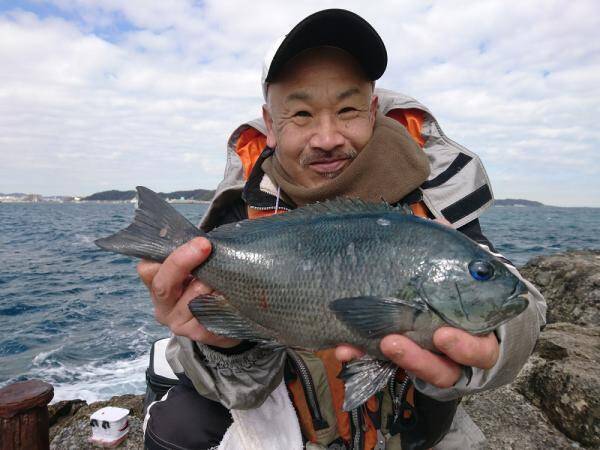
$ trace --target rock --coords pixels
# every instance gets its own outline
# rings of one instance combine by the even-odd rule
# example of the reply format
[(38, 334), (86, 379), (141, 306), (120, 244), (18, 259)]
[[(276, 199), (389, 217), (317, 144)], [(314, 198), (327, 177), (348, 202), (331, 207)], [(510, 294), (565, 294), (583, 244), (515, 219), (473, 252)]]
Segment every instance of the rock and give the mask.
[(488, 439), (484, 448), (492, 450), (501, 449), (529, 450), (578, 448), (580, 444), (571, 440), (555, 429), (554, 425), (534, 406), (511, 386), (505, 386), (495, 390), (488, 391), (464, 398), (462, 404), (472, 419), (479, 427)]
[(48, 406), (49, 416), (49, 426), (51, 427), (63, 419), (70, 416), (74, 415), (78, 409), (88, 404), (83, 400), (77, 399), (75, 400), (64, 400)]
[(538, 287), (548, 303), (547, 323), (562, 322), (569, 322), (581, 325), (589, 325), (600, 326), (600, 250), (583, 250), (581, 251), (573, 251), (552, 255), (536, 257), (531, 260), (524, 266), (520, 270), (524, 277), (530, 280)]
[(600, 447), (600, 327), (587, 327), (566, 323), (556, 323), (547, 326), (540, 336), (536, 353), (528, 362), (514, 384), (517, 390), (542, 411), (555, 426), (569, 437), (589, 446)]
[[(142, 431), (143, 417), (143, 395), (124, 395), (114, 397), (106, 401), (96, 402), (88, 405), (80, 400), (70, 401), (74, 404), (79, 404), (75, 411), (71, 405), (71, 413), (59, 420), (50, 429), (50, 449), (92, 449), (96, 448), (87, 441), (91, 435), (91, 428), (89, 422), (91, 414), (101, 408), (108, 406), (122, 407), (130, 410), (129, 419), (130, 430), (126, 439), (118, 448), (123, 449), (143, 449), (143, 435)], [(67, 407), (59, 403), (51, 406), (59, 410)]]
[[(91, 435), (91, 431), (88, 419), (80, 419), (72, 422), (70, 426), (61, 430), (56, 435), (50, 444), (50, 449), (61, 450), (74, 450), (95, 449), (99, 448), (91, 444), (88, 440)], [(130, 430), (127, 437), (124, 442), (116, 448), (123, 449), (139, 450), (144, 448), (143, 440), (142, 427), (143, 421), (137, 417), (131, 417), (129, 420)]]

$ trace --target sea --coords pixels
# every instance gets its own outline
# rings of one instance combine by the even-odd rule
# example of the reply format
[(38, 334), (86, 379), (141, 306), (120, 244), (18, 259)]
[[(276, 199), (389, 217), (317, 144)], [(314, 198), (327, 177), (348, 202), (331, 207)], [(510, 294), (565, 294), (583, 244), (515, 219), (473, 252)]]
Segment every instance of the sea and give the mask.
[[(155, 322), (148, 293), (136, 274), (136, 261), (130, 258), (100, 251), (92, 242), (97, 238), (109, 235), (129, 224), (133, 216), (135, 205), (126, 203), (0, 203), (0, 387), (15, 381), (39, 377), (55, 387), (54, 401), (79, 398), (91, 402), (126, 393), (143, 393), (145, 389), (145, 375), (152, 341), (169, 336), (169, 330)], [(522, 265), (532, 257), (560, 252), (570, 249), (600, 249), (600, 208), (579, 208), (495, 206), (481, 216), (482, 230), (498, 250), (517, 265)], [(205, 204), (177, 204), (176, 208), (195, 224), (199, 221), (206, 208)]]

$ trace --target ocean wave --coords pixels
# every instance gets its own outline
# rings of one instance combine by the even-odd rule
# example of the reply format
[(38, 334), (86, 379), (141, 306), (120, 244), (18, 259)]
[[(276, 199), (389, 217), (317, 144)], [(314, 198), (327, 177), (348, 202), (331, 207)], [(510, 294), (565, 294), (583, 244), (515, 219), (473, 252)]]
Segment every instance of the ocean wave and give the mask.
[[(54, 391), (53, 403), (63, 400), (74, 399), (82, 399), (89, 403), (108, 399), (113, 396), (126, 394), (142, 394), (145, 390), (145, 373), (149, 360), (149, 353), (133, 359), (101, 362), (94, 362), (80, 365), (74, 364), (65, 365), (61, 363), (50, 366), (43, 364), (34, 367), (29, 374), (29, 378), (39, 378), (53, 385)], [(38, 355), (42, 362), (47, 361), (52, 351), (45, 355)]]
[(64, 345), (61, 345), (56, 348), (47, 351), (43, 351), (38, 354), (33, 358), (32, 363), (33, 366), (40, 366), (48, 361), (48, 358), (56, 353), (63, 351)]

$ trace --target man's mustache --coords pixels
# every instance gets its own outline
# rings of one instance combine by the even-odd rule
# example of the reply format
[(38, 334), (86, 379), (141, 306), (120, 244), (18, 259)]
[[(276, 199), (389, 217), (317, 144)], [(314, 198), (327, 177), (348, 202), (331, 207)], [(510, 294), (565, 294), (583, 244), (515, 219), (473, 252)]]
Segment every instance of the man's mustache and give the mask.
[(301, 165), (306, 166), (316, 163), (320, 163), (338, 160), (343, 159), (348, 159), (352, 160), (357, 157), (358, 153), (355, 149), (348, 149), (346, 150), (338, 150), (330, 151), (316, 150), (312, 150), (310, 154), (302, 156), (299, 161)]

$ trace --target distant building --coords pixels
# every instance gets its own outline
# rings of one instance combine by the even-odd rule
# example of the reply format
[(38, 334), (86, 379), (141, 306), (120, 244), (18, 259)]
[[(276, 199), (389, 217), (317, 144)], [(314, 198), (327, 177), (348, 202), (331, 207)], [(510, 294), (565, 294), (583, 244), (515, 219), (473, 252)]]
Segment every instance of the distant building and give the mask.
[(43, 201), (43, 199), (41, 195), (37, 194), (29, 194), (24, 197), (23, 197), (22, 201), (29, 202), (39, 202)]

